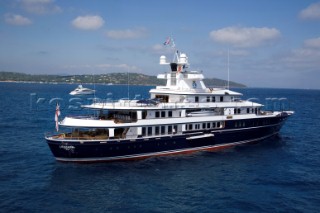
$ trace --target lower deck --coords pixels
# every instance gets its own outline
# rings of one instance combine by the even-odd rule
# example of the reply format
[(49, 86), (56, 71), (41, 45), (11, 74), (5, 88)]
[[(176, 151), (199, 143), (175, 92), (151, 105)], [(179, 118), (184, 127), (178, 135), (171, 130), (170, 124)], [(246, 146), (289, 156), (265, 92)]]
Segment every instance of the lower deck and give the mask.
[(131, 127), (109, 128), (70, 128), (66, 132), (56, 135), (49, 137), (51, 140), (64, 141), (78, 141), (78, 140), (90, 142), (91, 141), (122, 141), (130, 139), (131, 140), (141, 138), (148, 138), (169, 136), (186, 134), (199, 132), (203, 132), (207, 133), (213, 131), (221, 131), (240, 130), (248, 128), (258, 128), (264, 126), (276, 124), (286, 119), (287, 115), (283, 114), (282, 116), (270, 117), (263, 117), (251, 119), (244, 119), (238, 120), (234, 119), (230, 119), (218, 121), (207, 122), (197, 122), (177, 124), (155, 125), (149, 125), (138, 127)]
[(210, 134), (206, 134), (202, 132), (192, 133), (181, 135), (169, 136), (154, 138), (141, 138), (134, 140), (127, 140), (120, 142), (105, 142), (101, 141), (89, 142), (72, 142), (68, 141), (60, 142), (48, 140), (49, 147), (57, 160), (62, 161), (88, 162), (97, 161), (110, 161), (117, 160), (136, 159), (154, 156), (158, 156), (172, 154), (186, 153), (205, 150), (216, 150), (258, 141), (268, 138), (278, 133), (281, 127), (281, 123), (277, 125), (275, 125), (252, 129), (248, 129), (241, 131), (233, 131), (213, 132)]
[[(198, 125), (199, 129), (186, 129), (182, 133), (178, 126), (178, 131), (171, 134), (166, 133), (165, 135), (161, 135), (140, 136), (135, 138), (115, 139), (104, 139), (84, 140), (72, 138), (68, 138), (68, 134), (60, 139), (55, 136), (46, 138), (49, 146), (56, 159), (62, 161), (77, 161), (81, 162), (118, 160), (125, 159), (133, 159), (161, 155), (190, 152), (204, 150), (212, 150), (234, 146), (253, 142), (265, 139), (278, 133), (287, 116), (281, 116), (264, 121), (250, 121), (241, 122), (241, 126), (235, 123), (241, 121), (226, 121), (217, 128), (206, 128), (208, 125)], [(202, 130), (200, 127), (204, 127)]]

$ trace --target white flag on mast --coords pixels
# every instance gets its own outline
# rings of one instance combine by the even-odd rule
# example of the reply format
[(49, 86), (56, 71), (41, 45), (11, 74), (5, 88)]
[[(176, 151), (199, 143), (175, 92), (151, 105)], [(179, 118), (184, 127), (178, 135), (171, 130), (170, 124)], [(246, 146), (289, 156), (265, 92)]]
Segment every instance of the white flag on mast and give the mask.
[(56, 130), (57, 131), (59, 131), (58, 119), (60, 115), (60, 107), (58, 103), (57, 103), (56, 107), (55, 116)]

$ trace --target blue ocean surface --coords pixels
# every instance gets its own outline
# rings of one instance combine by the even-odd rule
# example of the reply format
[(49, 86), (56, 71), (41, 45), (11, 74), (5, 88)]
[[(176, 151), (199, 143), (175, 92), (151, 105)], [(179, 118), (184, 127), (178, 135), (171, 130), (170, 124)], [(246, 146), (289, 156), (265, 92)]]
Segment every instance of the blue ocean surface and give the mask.
[(95, 98), (107, 99), (132, 98), (148, 98), (148, 92), (151, 87), (146, 86), (88, 85), (83, 86), (98, 90), (95, 96), (73, 97), (67, 94), (78, 86), (73, 84), (46, 84), (0, 83), (0, 212), (112, 212), (319, 212), (320, 206), (320, 139), (319, 135), (320, 123), (320, 90), (274, 89), (234, 89), (244, 94), (244, 99), (252, 98), (270, 108), (281, 108), (285, 105), (295, 111), (294, 115), (288, 119), (278, 136), (258, 144), (239, 147), (217, 152), (202, 152), (185, 155), (158, 157), (137, 161), (90, 164), (62, 163), (56, 161), (50, 151), (44, 139), (46, 133), (55, 131), (54, 113), (57, 101), (61, 106), (61, 118), (69, 114), (85, 114), (90, 112), (80, 109), (80, 105), (89, 103)]

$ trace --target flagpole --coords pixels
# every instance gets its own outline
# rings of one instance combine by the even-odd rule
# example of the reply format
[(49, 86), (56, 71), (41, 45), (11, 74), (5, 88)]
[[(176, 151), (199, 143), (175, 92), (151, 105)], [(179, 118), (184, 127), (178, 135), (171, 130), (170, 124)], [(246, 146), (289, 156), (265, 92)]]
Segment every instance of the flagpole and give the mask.
[(128, 103), (130, 99), (129, 96), (130, 95), (129, 92), (130, 94), (129, 87), (129, 71), (130, 71), (128, 66), (127, 73), (127, 85), (128, 99)]
[(229, 46), (228, 48), (228, 55), (227, 68), (227, 73), (228, 71), (227, 76), (227, 89), (229, 89), (229, 81), (230, 83), (229, 76), (230, 78), (229, 73)]
[(55, 117), (56, 131), (59, 132), (59, 123), (58, 119), (60, 115), (60, 107), (57, 101), (56, 106)]

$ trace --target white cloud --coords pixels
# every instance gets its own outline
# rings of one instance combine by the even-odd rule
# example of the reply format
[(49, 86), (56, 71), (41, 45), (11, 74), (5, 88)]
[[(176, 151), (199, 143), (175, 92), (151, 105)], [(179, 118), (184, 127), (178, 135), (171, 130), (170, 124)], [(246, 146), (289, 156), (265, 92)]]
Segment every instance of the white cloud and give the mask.
[(147, 32), (146, 28), (141, 27), (141, 28), (130, 29), (122, 30), (110, 30), (106, 32), (106, 36), (113, 39), (137, 39), (141, 38), (146, 37), (148, 33)]
[(155, 44), (154, 46), (153, 44), (152, 50), (156, 51), (157, 52), (161, 52), (165, 50), (164, 45), (159, 44)]
[(73, 26), (79, 29), (84, 30), (96, 30), (102, 27), (104, 23), (104, 21), (102, 17), (98, 16), (79, 16), (76, 18), (71, 22)]
[(115, 68), (120, 69), (122, 69), (124, 71), (128, 71), (128, 70), (132, 71), (136, 71), (139, 70), (136, 66), (132, 66), (127, 64), (96, 64), (98, 65), (94, 65), (94, 67), (99, 68), (105, 70), (111, 69), (111, 70)]
[(300, 69), (305, 71), (312, 70), (319, 70), (320, 64), (319, 57), (320, 59), (320, 37), (317, 38), (314, 38), (308, 39), (303, 42), (303, 46), (297, 49), (292, 50), (287, 56), (282, 58), (282, 60), (287, 63), (285, 64), (289, 67), (292, 67), (292, 69), (298, 68), (302, 68)]
[(165, 46), (162, 44), (156, 44), (151, 47), (151, 51), (152, 53), (157, 55), (166, 54), (171, 54), (176, 51), (172, 48), (167, 46)]
[(319, 38), (315, 38), (306, 40), (304, 41), (304, 45), (300, 48), (292, 50), (291, 52), (284, 57), (281, 58), (281, 61), (285, 63), (286, 66), (293, 70), (298, 69), (299, 69), (299, 72), (305, 72), (311, 70), (315, 70), (318, 72), (320, 65), (320, 36)]
[(307, 47), (312, 48), (320, 48), (320, 37), (316, 38), (309, 39), (304, 41), (304, 45)]
[(299, 15), (301, 17), (299, 18), (306, 19), (320, 19), (320, 2), (316, 3), (310, 5), (306, 8), (301, 11)]
[(95, 70), (97, 72), (105, 71), (118, 72), (129, 72), (127, 71), (134, 72), (141, 72), (141, 69), (136, 66), (132, 65), (124, 64), (95, 64), (91, 65), (88, 64), (84, 65), (68, 65), (63, 67), (66, 69), (73, 70), (77, 70), (77, 71), (81, 70), (85, 73), (89, 73), (93, 71), (91, 70)]
[(54, 0), (22, 0), (20, 1), (23, 9), (30, 13), (41, 15), (46, 14), (52, 14), (62, 12), (62, 9), (58, 6), (54, 4)]
[(298, 69), (300, 73), (301, 72), (305, 72), (311, 70), (319, 70), (320, 63), (319, 61), (320, 55), (320, 51), (315, 49), (302, 48), (300, 49), (296, 49), (291, 52), (287, 57), (282, 58), (282, 60), (285, 64), (288, 67), (293, 70)]
[(16, 14), (5, 14), (5, 22), (8, 24), (21, 26), (28, 25), (32, 24), (32, 21), (29, 19), (20, 15)]
[(215, 31), (211, 31), (210, 34), (210, 38), (214, 41), (219, 43), (223, 43), (233, 45), (239, 47), (254, 47), (259, 46), (266, 43), (267, 42), (272, 41), (280, 37), (281, 33), (277, 29), (273, 28), (268, 28), (264, 27), (262, 28), (258, 28), (250, 27), (252, 28), (234, 27), (226, 27), (228, 28), (223, 28)]

